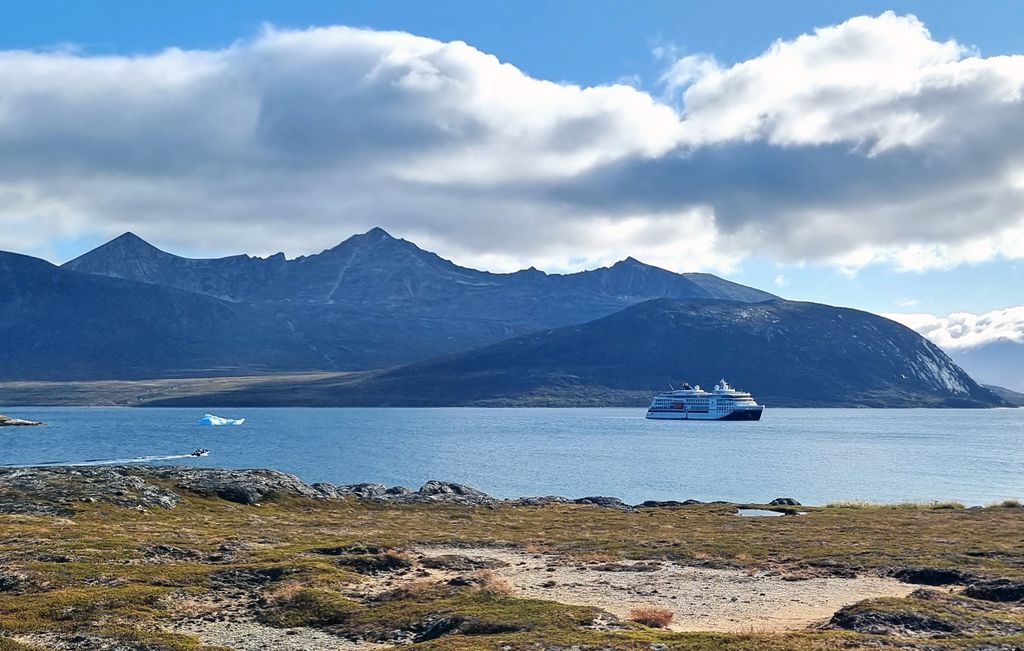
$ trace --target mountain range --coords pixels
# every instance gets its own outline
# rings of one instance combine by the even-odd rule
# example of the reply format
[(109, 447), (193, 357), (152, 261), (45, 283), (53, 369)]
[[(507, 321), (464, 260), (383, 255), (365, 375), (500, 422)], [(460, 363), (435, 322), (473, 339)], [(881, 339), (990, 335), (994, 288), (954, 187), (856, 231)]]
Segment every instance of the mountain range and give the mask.
[(282, 253), (264, 259), (247, 256), (194, 260), (165, 253), (129, 232), (65, 264), (64, 269), (179, 289), (250, 307), (265, 320), (284, 319), (297, 337), (323, 359), (314, 369), (373, 369), (407, 363), (497, 342), (529, 332), (592, 320), (652, 298), (715, 298), (758, 302), (775, 296), (707, 274), (676, 274), (629, 258), (609, 267), (567, 275), (547, 274), (533, 268), (505, 275), (464, 268), (375, 227), (319, 254), (287, 260)]
[(548, 274), (532, 268), (504, 275), (462, 267), (376, 228), (315, 255), (286, 260), (285, 256), (190, 259), (164, 252), (129, 232), (57, 268), (39, 259), (0, 253), (0, 292), (11, 297), (0, 309), (0, 380), (78, 380), (257, 375), (311, 371), (347, 371), (336, 376), (260, 382), (261, 389), (193, 395), (189, 400), (224, 400), (223, 404), (430, 404), (635, 404), (685, 373), (690, 381), (713, 382), (722, 374), (774, 404), (839, 405), (993, 405), (1002, 401), (976, 384), (940, 350), (909, 329), (876, 315), (822, 305), (793, 302), (707, 274), (677, 274), (628, 258), (609, 267), (571, 274)]

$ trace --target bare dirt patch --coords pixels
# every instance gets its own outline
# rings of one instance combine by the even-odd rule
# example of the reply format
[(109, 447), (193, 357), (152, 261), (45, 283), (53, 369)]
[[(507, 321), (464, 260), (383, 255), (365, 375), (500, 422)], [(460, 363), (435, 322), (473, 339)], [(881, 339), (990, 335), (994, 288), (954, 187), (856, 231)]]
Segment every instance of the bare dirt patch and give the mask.
[[(681, 566), (670, 562), (630, 561), (617, 562), (611, 571), (608, 563), (578, 563), (566, 557), (536, 554), (504, 548), (421, 547), (413, 550), (424, 557), (461, 556), (481, 562), (496, 561), (502, 563), (490, 571), (508, 581), (517, 595), (576, 605), (599, 607), (623, 619), (628, 619), (633, 609), (644, 606), (667, 608), (674, 614), (669, 629), (680, 631), (767, 632), (801, 629), (826, 620), (842, 607), (867, 599), (881, 597), (905, 597), (916, 587), (891, 579), (872, 577), (844, 578), (812, 578), (795, 581), (763, 573)], [(458, 573), (433, 571), (435, 580), (447, 580)]]

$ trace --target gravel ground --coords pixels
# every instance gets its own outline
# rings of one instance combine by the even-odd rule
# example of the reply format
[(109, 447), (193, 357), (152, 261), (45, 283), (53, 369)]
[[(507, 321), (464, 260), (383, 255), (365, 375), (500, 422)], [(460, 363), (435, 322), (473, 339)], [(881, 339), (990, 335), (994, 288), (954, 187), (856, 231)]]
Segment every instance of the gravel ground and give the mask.
[(280, 629), (249, 621), (241, 622), (203, 622), (186, 623), (175, 630), (179, 632), (196, 634), (205, 644), (224, 646), (240, 651), (366, 651), (385, 648), (387, 646), (368, 643), (357, 643), (310, 628)]

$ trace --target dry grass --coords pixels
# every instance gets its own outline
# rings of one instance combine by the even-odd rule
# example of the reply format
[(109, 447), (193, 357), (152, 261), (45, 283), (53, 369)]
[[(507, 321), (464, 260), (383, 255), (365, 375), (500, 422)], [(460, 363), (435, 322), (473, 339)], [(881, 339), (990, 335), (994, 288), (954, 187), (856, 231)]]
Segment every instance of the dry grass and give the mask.
[(923, 509), (940, 510), (960, 510), (965, 509), (965, 504), (954, 501), (910, 502), (887, 503), (881, 502), (857, 501), (837, 501), (828, 503), (823, 508), (830, 509), (888, 509), (919, 510)]
[(263, 590), (261, 594), (261, 601), (268, 607), (276, 607), (294, 601), (297, 596), (306, 586), (301, 581), (288, 581), (278, 584), (271, 588)]
[(512, 595), (516, 590), (508, 580), (491, 570), (481, 570), (474, 574), (479, 590), (494, 595)]
[(674, 617), (673, 611), (667, 608), (651, 606), (644, 606), (631, 609), (629, 617), (630, 620), (653, 628), (666, 628), (671, 622)]

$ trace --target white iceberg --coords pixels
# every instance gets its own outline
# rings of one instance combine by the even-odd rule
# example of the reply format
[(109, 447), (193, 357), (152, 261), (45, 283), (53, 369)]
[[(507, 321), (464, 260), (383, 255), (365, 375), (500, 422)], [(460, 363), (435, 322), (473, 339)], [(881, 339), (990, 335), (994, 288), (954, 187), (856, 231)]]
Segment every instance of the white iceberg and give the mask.
[(245, 422), (245, 418), (236, 419), (226, 418), (210, 414), (206, 414), (196, 423), (199, 425), (210, 425), (214, 426), (229, 425), (241, 425)]

